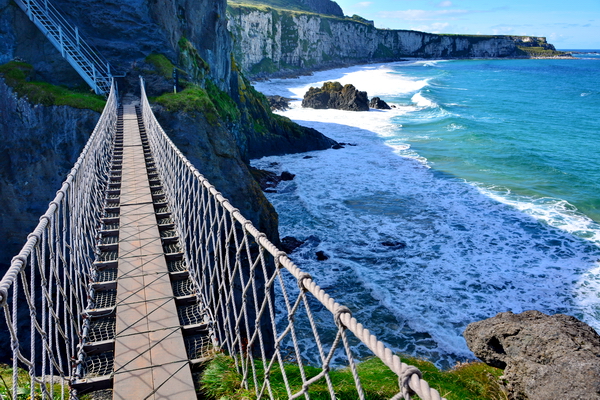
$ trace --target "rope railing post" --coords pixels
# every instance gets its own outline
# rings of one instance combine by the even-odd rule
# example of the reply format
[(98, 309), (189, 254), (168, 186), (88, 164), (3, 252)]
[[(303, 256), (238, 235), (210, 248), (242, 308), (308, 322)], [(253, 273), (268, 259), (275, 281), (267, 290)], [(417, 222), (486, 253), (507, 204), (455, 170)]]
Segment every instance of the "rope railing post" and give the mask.
[[(417, 368), (406, 365), (381, 342), (352, 317), (350, 310), (340, 305), (317, 285), (309, 274), (301, 270), (262, 233), (223, 197), (182, 154), (162, 129), (155, 118), (145, 93), (144, 82), (140, 77), (142, 114), (150, 145), (165, 193), (171, 208), (176, 228), (182, 239), (184, 256), (201, 298), (212, 318), (214, 341), (229, 355), (241, 376), (244, 388), (252, 391), (258, 399), (278, 397), (270, 383), (269, 376), (275, 372), (282, 375), (288, 398), (310, 398), (309, 390), (317, 381), (324, 381), (331, 397), (336, 399), (336, 386), (330, 375), (331, 370), (340, 367), (349, 367), (355, 384), (358, 398), (366, 398), (360, 377), (360, 359), (375, 355), (398, 376), (398, 390), (392, 399), (410, 399), (415, 392), (423, 400), (438, 400), (442, 398), (436, 390), (429, 387)], [(285, 366), (291, 362), (299, 367), (300, 383), (290, 378)], [(305, 365), (319, 365), (320, 372), (309, 378), (305, 371)], [(258, 365), (262, 368), (259, 376)]]

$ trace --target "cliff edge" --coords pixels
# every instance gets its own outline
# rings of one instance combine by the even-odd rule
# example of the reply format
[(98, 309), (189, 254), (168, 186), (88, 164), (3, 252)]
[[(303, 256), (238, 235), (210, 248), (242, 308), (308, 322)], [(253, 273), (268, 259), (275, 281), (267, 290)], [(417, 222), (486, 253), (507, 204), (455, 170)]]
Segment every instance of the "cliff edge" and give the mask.
[(279, 76), (301, 72), (375, 62), (397, 61), (406, 58), (521, 58), (566, 56), (566, 53), (559, 52), (543, 37), (523, 36), (435, 34), (406, 30), (377, 29), (372, 22), (356, 16), (351, 18), (282, 9), (249, 4), (245, 1), (229, 0), (227, 10), (229, 21), (228, 28), (234, 37), (234, 53), (244, 72), (252, 77), (258, 78)]

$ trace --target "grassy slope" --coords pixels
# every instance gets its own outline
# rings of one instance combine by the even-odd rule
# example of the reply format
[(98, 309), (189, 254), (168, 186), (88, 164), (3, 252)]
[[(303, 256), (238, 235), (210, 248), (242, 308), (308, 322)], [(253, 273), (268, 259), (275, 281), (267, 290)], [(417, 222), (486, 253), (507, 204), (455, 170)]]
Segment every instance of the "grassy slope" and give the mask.
[[(490, 367), (482, 363), (472, 363), (461, 365), (449, 371), (441, 371), (429, 362), (412, 358), (404, 358), (404, 362), (418, 367), (423, 374), (423, 378), (444, 397), (449, 400), (505, 400), (506, 396), (502, 389), (500, 378), (502, 370)], [(201, 378), (201, 386), (208, 399), (219, 399), (238, 400), (255, 398), (253, 386), (251, 382), (249, 390), (241, 387), (241, 375), (236, 372), (232, 358), (221, 354), (208, 364)], [(378, 400), (389, 399), (399, 392), (397, 376), (392, 372), (378, 359), (373, 358), (357, 365), (359, 374), (366, 398), (370, 400)], [(351, 370), (347, 369), (329, 371), (337, 398), (348, 400), (358, 399)], [(270, 373), (271, 389), (275, 399), (287, 399), (288, 395), (279, 368), (275, 366)], [(303, 386), (299, 368), (292, 364), (287, 364), (285, 370), (292, 392), (298, 392)], [(309, 392), (311, 399), (331, 399), (325, 382), (321, 380), (310, 386)], [(305, 367), (304, 371), (308, 380), (322, 371), (313, 367)], [(261, 380), (264, 374), (259, 362), (255, 361), (258, 379)], [(418, 399), (418, 395), (412, 398)]]
[(88, 87), (75, 90), (60, 86), (53, 85), (45, 82), (34, 81), (34, 71), (32, 66), (22, 62), (12, 61), (0, 66), (0, 74), (4, 77), (6, 84), (12, 88), (16, 92), (19, 97), (27, 97), (31, 103), (49, 106), (55, 105), (57, 106), (64, 105), (76, 108), (91, 109), (101, 113), (106, 103), (104, 97), (93, 94)]

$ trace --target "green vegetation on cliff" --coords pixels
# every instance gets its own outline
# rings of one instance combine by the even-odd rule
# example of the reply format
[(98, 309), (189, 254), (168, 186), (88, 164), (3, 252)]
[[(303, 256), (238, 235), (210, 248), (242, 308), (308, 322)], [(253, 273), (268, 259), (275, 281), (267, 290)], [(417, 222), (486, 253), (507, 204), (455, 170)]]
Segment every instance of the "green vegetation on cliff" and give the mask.
[(553, 49), (547, 49), (543, 47), (530, 47), (518, 46), (518, 49), (526, 56), (534, 58), (538, 57), (542, 58), (555, 57), (562, 57), (569, 56), (569, 54), (561, 51), (551, 50)]
[[(420, 369), (425, 380), (443, 396), (449, 400), (503, 400), (507, 398), (502, 389), (500, 377), (504, 371), (479, 363), (462, 364), (448, 371), (441, 371), (429, 362), (412, 358), (403, 358), (403, 361)], [(255, 399), (252, 378), (250, 378), (250, 390), (242, 389), (242, 376), (236, 372), (233, 358), (219, 354), (206, 367), (200, 380), (203, 393), (210, 399)], [(398, 380), (396, 375), (378, 359), (374, 358), (359, 363), (357, 367), (366, 398), (371, 400), (388, 399), (394, 396), (398, 391)], [(352, 374), (349, 368), (331, 370), (329, 373), (338, 399), (358, 399)], [(268, 373), (274, 398), (288, 398), (287, 392), (280, 369), (276, 367)], [(296, 364), (286, 364), (285, 371), (289, 384), (294, 393), (302, 389), (302, 381), (299, 368)], [(310, 386), (309, 392), (311, 399), (330, 399), (326, 382), (320, 381)], [(319, 368), (306, 366), (304, 370), (307, 380), (322, 372)], [(259, 381), (264, 380), (264, 371), (260, 362), (254, 361)]]
[(104, 97), (91, 93), (88, 87), (75, 90), (60, 86), (53, 85), (49, 83), (34, 80), (35, 72), (32, 66), (24, 62), (12, 61), (0, 66), (0, 76), (4, 77), (6, 84), (12, 88), (19, 97), (26, 97), (32, 104), (40, 104), (46, 106), (70, 106), (75, 108), (90, 109), (101, 113), (106, 103)]

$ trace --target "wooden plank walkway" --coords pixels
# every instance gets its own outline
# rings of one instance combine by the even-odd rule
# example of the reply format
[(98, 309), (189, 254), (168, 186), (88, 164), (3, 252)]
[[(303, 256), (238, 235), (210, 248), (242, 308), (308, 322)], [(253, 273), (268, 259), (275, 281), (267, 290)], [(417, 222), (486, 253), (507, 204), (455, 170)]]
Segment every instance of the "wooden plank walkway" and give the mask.
[(113, 399), (164, 399), (193, 400), (197, 399), (182, 334), (153, 204), (135, 108), (133, 104), (123, 105), (123, 159), (120, 207), (119, 256), (118, 265), (117, 296)]

